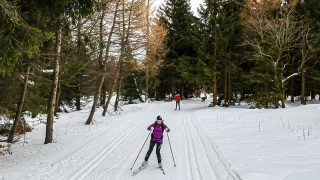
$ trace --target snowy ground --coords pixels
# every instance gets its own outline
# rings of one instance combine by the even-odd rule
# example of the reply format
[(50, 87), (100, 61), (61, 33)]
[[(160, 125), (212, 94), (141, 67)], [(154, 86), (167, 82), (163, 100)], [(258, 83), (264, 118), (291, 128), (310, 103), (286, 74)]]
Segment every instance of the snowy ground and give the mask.
[[(210, 108), (202, 102), (193, 99), (182, 101), (181, 111), (174, 111), (174, 102), (154, 102), (147, 104), (121, 106), (123, 111), (118, 114), (109, 115), (105, 117), (101, 116), (101, 107), (97, 110), (93, 125), (87, 126), (83, 125), (89, 113), (89, 109), (71, 113), (61, 113), (59, 119), (55, 119), (54, 128), (54, 144), (44, 145), (45, 124), (35, 125), (33, 132), (29, 133), (12, 147), (13, 154), (0, 157), (0, 179), (9, 180), (34, 179), (65, 179), (69, 180), (92, 179), (114, 179), (118, 180), (129, 179), (146, 180), (150, 179), (195, 180), (239, 180), (314, 180), (320, 178), (320, 105), (316, 104), (303, 106), (296, 106), (292, 105), (284, 109), (248, 109), (236, 107), (224, 108), (220, 107)], [(131, 167), (149, 133), (146, 129), (150, 124), (154, 122), (157, 115), (161, 115), (171, 131), (169, 135), (175, 160), (177, 166), (175, 168), (172, 158), (167, 133), (164, 137), (164, 143), (161, 150), (165, 175), (163, 175), (157, 165), (155, 151), (150, 157), (149, 166), (133, 177)], [(147, 150), (148, 143), (146, 144), (139, 157), (134, 169), (140, 165)]]

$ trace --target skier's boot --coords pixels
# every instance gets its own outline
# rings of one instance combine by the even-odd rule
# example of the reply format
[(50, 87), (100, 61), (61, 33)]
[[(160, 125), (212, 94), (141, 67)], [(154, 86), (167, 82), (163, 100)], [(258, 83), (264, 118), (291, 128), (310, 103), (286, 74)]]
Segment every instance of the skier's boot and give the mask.
[(162, 168), (162, 163), (158, 163), (159, 168)]
[(147, 165), (148, 165), (148, 161), (143, 161), (143, 162), (141, 166), (143, 167)]

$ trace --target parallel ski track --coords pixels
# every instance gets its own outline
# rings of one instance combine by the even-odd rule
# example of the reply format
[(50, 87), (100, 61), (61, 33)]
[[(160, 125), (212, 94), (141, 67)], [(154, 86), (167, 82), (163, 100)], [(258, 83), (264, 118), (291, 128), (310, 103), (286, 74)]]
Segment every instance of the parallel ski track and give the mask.
[[(185, 135), (186, 147), (187, 145), (186, 151), (186, 155), (188, 172), (190, 172), (191, 178), (192, 180), (195, 179), (202, 179), (201, 176), (201, 175), (199, 172), (200, 170), (198, 162), (197, 155), (194, 145), (194, 143), (191, 133), (190, 135), (190, 130), (187, 126), (187, 124), (186, 122), (188, 118), (187, 115), (189, 114), (185, 113), (184, 116), (181, 121), (182, 122), (182, 126), (184, 130)], [(188, 178), (190, 177), (189, 175)]]
[[(213, 176), (216, 177), (217, 180), (219, 180), (219, 174), (215, 171), (214, 170), (214, 164), (212, 164), (212, 160), (208, 154), (209, 153), (212, 151), (208, 149), (205, 144), (206, 144), (206, 141), (204, 141), (202, 135), (201, 137), (198, 131), (197, 132), (197, 127), (195, 126), (193, 122), (196, 118), (195, 113), (191, 113), (190, 118), (188, 125), (189, 127), (189, 131), (192, 132), (194, 140), (196, 140), (197, 146), (199, 150), (200, 152), (201, 150), (201, 156), (204, 157), (202, 163), (206, 165), (198, 170), (200, 171), (200, 174), (205, 172), (205, 173), (209, 174), (209, 177)], [(203, 168), (205, 167), (206, 169)], [(201, 179), (203, 179), (202, 177)]]
[[(81, 149), (77, 149), (70, 153), (67, 159), (61, 159), (56, 161), (56, 165), (53, 167), (47, 167), (43, 168), (40, 172), (31, 174), (28, 175), (30, 179), (38, 178), (42, 178), (45, 176), (50, 179), (76, 179), (76, 180), (80, 179), (84, 179), (105, 159), (121, 144), (122, 140), (126, 138), (138, 127), (145, 121), (145, 117), (143, 113), (139, 113), (138, 116), (134, 116), (135, 120), (134, 127), (132, 124), (128, 124), (124, 123), (116, 128), (110, 130), (105, 133), (100, 133), (90, 139), (86, 141), (86, 146)], [(80, 156), (84, 157), (89, 160), (82, 164), (81, 169), (72, 170), (74, 169), (69, 169), (68, 174), (73, 174), (69, 177), (66, 177), (64, 173), (59, 173), (55, 170), (62, 167), (69, 168), (70, 164), (69, 161), (75, 156)], [(122, 132), (120, 136), (108, 142), (107, 143), (108, 139), (101, 138), (101, 136), (109, 137), (108, 136), (118, 132)], [(101, 151), (94, 151), (99, 153), (97, 154), (93, 154), (90, 152), (93, 147), (96, 147), (96, 144), (101, 144)]]
[[(202, 126), (197, 117), (197, 112), (193, 113), (184, 113), (181, 119), (180, 123), (183, 128), (183, 132), (185, 136), (185, 142), (187, 147), (185, 149), (187, 162), (186, 163), (187, 172), (188, 172), (186, 179), (198, 180), (205, 179), (209, 176), (216, 176), (211, 178), (219, 180), (221, 179), (228, 180), (241, 180), (238, 174), (231, 169), (231, 166), (218, 147), (209, 137), (205, 132), (202, 127)], [(206, 166), (206, 169), (200, 169)], [(208, 173), (206, 175), (201, 173)], [(202, 158), (201, 162), (198, 161)]]
[[(132, 152), (136, 150), (136, 148), (132, 148), (131, 152), (129, 153), (125, 153), (127, 154), (126, 157), (123, 157), (122, 160), (121, 160), (113, 166), (110, 168), (104, 171), (94, 178), (96, 179), (100, 179), (102, 178), (108, 173), (112, 170), (116, 168), (120, 165), (125, 161), (128, 161), (129, 158), (127, 157), (133, 156), (133, 153)], [(143, 117), (146, 119), (151, 119), (155, 117), (151, 117), (150, 115), (148, 116)], [(136, 144), (139, 146), (142, 144), (138, 143)], [(141, 125), (141, 122), (140, 123)], [(146, 145), (145, 146), (146, 148)]]
[[(69, 163), (72, 159), (76, 159), (74, 157), (80, 153), (78, 152), (86, 152), (95, 147), (95, 144), (100, 143), (102, 143), (102, 138), (98, 138), (105, 134), (105, 132), (102, 132), (89, 139), (84, 142), (85, 145), (86, 146), (81, 149), (80, 150), (76, 148), (65, 156), (63, 158), (59, 159), (52, 163), (53, 166), (49, 167), (43, 167), (42, 169), (38, 170), (39, 172), (28, 174), (29, 175), (27, 176), (31, 178), (25, 178), (25, 179), (29, 179), (40, 178), (44, 176), (51, 177), (47, 179), (54, 179), (58, 178), (63, 179), (64, 176), (59, 174), (56, 170), (62, 167), (67, 168), (71, 164)], [(109, 129), (108, 127), (107, 132), (108, 133), (115, 131), (111, 129), (112, 130), (108, 131)], [(96, 139), (94, 140), (100, 139), (100, 141), (92, 141), (92, 139)], [(66, 160), (65, 157), (68, 157)]]
[(67, 179), (73, 179), (77, 180), (82, 179), (86, 179), (86, 178), (96, 167), (100, 165), (100, 163), (104, 161), (122, 142), (125, 139), (135, 131), (137, 127), (138, 127), (145, 121), (144, 117), (141, 116), (139, 122), (135, 122), (134, 125), (136, 126), (130, 127), (133, 125), (129, 124), (130, 128), (129, 127), (125, 128), (120, 128), (115, 132), (121, 132), (121, 130), (126, 129), (124, 132), (122, 132), (120, 136), (112, 141), (111, 143), (106, 144), (102, 151), (100, 153), (96, 155), (80, 169), (79, 169), (70, 177)]
[[(117, 127), (112, 129), (107, 128), (109, 131), (98, 134), (88, 140), (86, 146), (81, 149), (77, 149), (70, 153), (68, 159), (61, 159), (55, 162), (53, 167), (45, 167), (38, 171), (38, 173), (29, 174), (27, 178), (37, 179), (41, 179), (45, 177), (49, 179), (66, 179), (70, 180), (91, 179), (101, 179), (109, 172), (120, 165), (131, 156), (133, 157), (132, 153), (129, 153), (113, 166), (99, 174), (95, 173), (97, 167), (101, 166), (102, 163), (107, 160), (110, 156), (124, 141), (128, 136), (132, 135), (134, 131), (144, 123), (146, 119), (152, 119), (151, 114), (146, 116), (145, 116), (147, 109), (146, 108), (132, 116), (135, 120), (134, 124), (124, 123)], [(192, 113), (184, 112), (180, 113), (180, 126), (184, 135), (185, 153), (186, 166), (187, 170), (186, 179), (199, 180), (206, 178), (205, 174), (201, 174), (201, 166), (205, 163), (206, 168), (210, 168), (210, 173), (215, 175), (216, 179), (235, 180), (241, 180), (237, 173), (233, 171), (230, 165), (217, 145), (209, 137), (205, 132), (197, 117), (197, 111)], [(80, 169), (72, 169), (72, 163), (69, 162), (74, 159), (79, 161), (82, 165)], [(98, 150), (93, 149), (97, 144), (101, 145)], [(201, 157), (206, 157), (204, 162), (199, 162)], [(101, 138), (101, 136), (108, 137), (113, 137), (109, 139)], [(61, 172), (56, 171), (63, 169), (68, 169)], [(201, 154), (203, 150), (206, 154)], [(121, 132), (117, 138), (115, 135), (119, 134)], [(119, 177), (124, 175), (118, 174)], [(202, 172), (209, 173), (204, 170)]]
[[(127, 157), (120, 161), (112, 167), (97, 176), (96, 179), (105, 179), (107, 173), (116, 168), (127, 169), (129, 170), (132, 164), (128, 164), (128, 162), (129, 162), (133, 163), (141, 147), (142, 143), (142, 141), (141, 140), (138, 144), (137, 148), (131, 148), (133, 149), (132, 152), (128, 153)], [(132, 171), (131, 171), (127, 174), (122, 172), (120, 173), (113, 174), (112, 179), (132, 179), (139, 178), (140, 180), (143, 179), (150, 179), (150, 177), (145, 177), (145, 174), (140, 174), (140, 172), (136, 175), (132, 176)], [(157, 110), (159, 116), (160, 115), (161, 115), (166, 118), (165, 119), (165, 122), (167, 122), (167, 118), (171, 117), (168, 114), (168, 110), (172, 109), (172, 104), (167, 103), (165, 108), (160, 110)], [(148, 143), (150, 142), (146, 142), (144, 149), (148, 148)], [(167, 172), (165, 172), (166, 178), (170, 179), (170, 176), (167, 176)], [(146, 117), (144, 118), (150, 119), (154, 119), (154, 117)], [(145, 154), (144, 154), (141, 152), (140, 156), (144, 157)], [(162, 154), (162, 158), (164, 158), (166, 154)], [(142, 162), (137, 161), (136, 165), (140, 163)], [(150, 124), (144, 124), (145, 126)], [(125, 163), (122, 161), (126, 161)], [(150, 140), (150, 136), (149, 139), (147, 140)], [(149, 110), (148, 111), (150, 114)]]
[[(197, 117), (197, 116), (196, 112), (192, 114), (192, 117), (191, 122), (193, 126), (197, 133), (197, 138), (198, 136), (201, 141), (202, 145), (206, 150), (207, 148), (206, 154), (207, 158), (209, 161), (211, 167), (214, 171), (216, 175), (217, 179), (232, 180), (241, 180), (240, 176), (235, 172), (231, 169), (231, 165), (230, 165), (225, 157), (218, 147), (209, 137), (205, 132), (202, 127)], [(209, 151), (207, 150), (210, 149)]]

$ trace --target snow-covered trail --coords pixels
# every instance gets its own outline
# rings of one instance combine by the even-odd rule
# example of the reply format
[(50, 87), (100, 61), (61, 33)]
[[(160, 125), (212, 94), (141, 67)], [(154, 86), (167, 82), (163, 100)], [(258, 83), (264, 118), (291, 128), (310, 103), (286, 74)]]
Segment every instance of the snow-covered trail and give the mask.
[[(208, 138), (198, 118), (198, 110), (205, 108), (198, 102), (190, 100), (191, 101), (182, 101), (180, 111), (174, 111), (174, 102), (156, 102), (146, 105), (141, 105), (141, 109), (122, 116), (121, 121), (113, 124), (111, 128), (106, 128), (106, 130), (91, 137), (83, 144), (81, 148), (75, 149), (59, 159), (50, 166), (35, 170), (29, 173), (27, 179), (66, 179), (70, 180), (91, 179), (117, 179), (121, 180), (126, 179), (133, 179), (146, 180), (152, 178), (154, 180), (160, 179), (209, 180), (235, 180), (240, 179), (236, 173), (230, 169), (230, 166), (226, 159), (214, 142)], [(132, 174), (131, 167), (149, 133), (146, 129), (150, 124), (154, 122), (157, 115), (161, 115), (171, 132), (164, 134), (164, 141), (161, 151), (163, 168), (166, 173), (164, 176), (157, 166), (157, 162), (154, 148), (149, 160), (149, 166), (134, 176)], [(133, 169), (137, 169), (143, 160), (149, 145), (149, 139), (148, 139)], [(176, 164), (175, 168), (168, 140), (169, 135)]]
[[(12, 146), (13, 155), (0, 156), (0, 180), (69, 180), (88, 179), (107, 180), (111, 179), (120, 180), (126, 179), (141, 180), (157, 179), (192, 180), (239, 180), (276, 180), (319, 179), (320, 170), (320, 104), (312, 104), (302, 106), (295, 104), (288, 104), (288, 108), (282, 109), (249, 109), (242, 106), (208, 108), (206, 104), (195, 99), (181, 101), (181, 111), (174, 111), (175, 106), (174, 102), (155, 102), (122, 106), (120, 111), (116, 113), (112, 112), (105, 117), (100, 116), (102, 109), (98, 108), (94, 118), (93, 125), (84, 125), (90, 111), (89, 107), (77, 112), (67, 113), (61, 113), (59, 119), (55, 119), (54, 128), (54, 143), (44, 145), (45, 129), (45, 124), (41, 123), (35, 126), (33, 131), (26, 134), (24, 138)], [(146, 128), (155, 121), (157, 115), (161, 115), (172, 132), (164, 133), (164, 141), (161, 151), (165, 173), (164, 176), (157, 165), (155, 149), (149, 160), (149, 166), (134, 176), (130, 169), (149, 133)], [(135, 170), (142, 162), (149, 146), (149, 137), (134, 167)], [(167, 135), (169, 135), (175, 160), (177, 167), (174, 166)]]
[[(103, 172), (97, 171), (98, 177), (104, 179), (108, 178), (113, 179), (150, 179), (151, 176), (154, 179), (188, 179), (192, 180), (199, 179), (239, 179), (233, 172), (227, 169), (223, 160), (218, 158), (223, 154), (217, 155), (217, 151), (216, 151), (206, 136), (201, 130), (197, 121), (197, 109), (200, 108), (199, 103), (194, 104), (189, 101), (184, 101), (182, 104), (182, 111), (174, 111), (174, 103), (168, 103), (154, 104), (144, 113), (152, 118), (150, 119), (146, 119), (141, 131), (133, 133), (139, 135), (137, 143), (135, 150), (128, 156), (126, 161), (121, 162), (118, 166), (112, 170)], [(157, 166), (157, 162), (155, 152), (151, 155), (148, 167), (132, 177), (131, 172), (123, 173), (131, 168), (132, 164), (139, 152), (140, 148), (148, 134), (146, 127), (154, 121), (157, 114), (161, 115), (164, 119), (164, 121), (172, 131), (168, 134), (165, 133), (161, 152), (162, 154), (163, 164), (166, 175), (163, 175)], [(135, 167), (136, 168), (140, 165), (147, 150), (148, 144), (150, 142), (147, 142), (141, 154)], [(177, 166), (175, 168), (168, 141), (168, 136), (169, 134), (175, 160)]]

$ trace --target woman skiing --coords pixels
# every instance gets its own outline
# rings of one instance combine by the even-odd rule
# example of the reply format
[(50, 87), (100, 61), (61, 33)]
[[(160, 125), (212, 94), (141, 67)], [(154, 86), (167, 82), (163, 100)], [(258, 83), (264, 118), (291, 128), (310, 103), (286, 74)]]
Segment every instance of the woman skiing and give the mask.
[(164, 124), (161, 116), (157, 116), (157, 118), (156, 122), (152, 124), (146, 129), (150, 130), (148, 131), (153, 130), (151, 137), (149, 149), (145, 157), (145, 161), (142, 164), (142, 166), (146, 166), (148, 164), (148, 160), (152, 152), (155, 145), (156, 145), (156, 153), (159, 167), (162, 168), (161, 160), (161, 156), (160, 151), (162, 143), (163, 135), (164, 130), (165, 130), (170, 133), (170, 129)]

